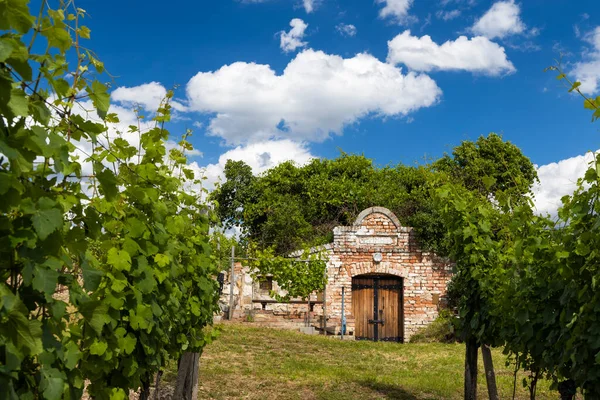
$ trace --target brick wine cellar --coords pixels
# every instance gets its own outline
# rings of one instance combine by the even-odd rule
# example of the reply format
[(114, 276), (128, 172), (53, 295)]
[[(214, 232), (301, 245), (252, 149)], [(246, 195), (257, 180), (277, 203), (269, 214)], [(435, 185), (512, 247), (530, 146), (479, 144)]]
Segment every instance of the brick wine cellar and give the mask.
[[(440, 308), (444, 305), (447, 286), (452, 274), (452, 263), (420, 249), (411, 228), (401, 226), (396, 216), (388, 209), (381, 207), (372, 207), (361, 212), (353, 225), (333, 228), (334, 240), (331, 244), (313, 249), (323, 253), (328, 259), (326, 270), (327, 283), (325, 292), (312, 295), (309, 317), (315, 327), (323, 329), (323, 313), (326, 317), (326, 328), (329, 333), (340, 334), (345, 319), (345, 334), (364, 340), (405, 342), (420, 329), (435, 319)], [(234, 318), (280, 327), (295, 327), (305, 325), (307, 318), (308, 302), (299, 300), (288, 303), (277, 303), (268, 295), (271, 290), (278, 290), (277, 283), (265, 277), (258, 282), (253, 281), (247, 268), (237, 263), (234, 270)], [(229, 277), (224, 277), (222, 300), (223, 307), (229, 303)]]

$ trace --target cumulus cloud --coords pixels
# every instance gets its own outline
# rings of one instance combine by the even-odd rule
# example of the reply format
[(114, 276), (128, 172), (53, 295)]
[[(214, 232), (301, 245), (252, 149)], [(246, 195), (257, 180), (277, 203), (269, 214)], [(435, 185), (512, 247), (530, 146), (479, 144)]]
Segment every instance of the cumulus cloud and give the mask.
[(356, 35), (357, 31), (356, 27), (351, 24), (347, 24), (341, 23), (336, 26), (336, 30), (340, 35), (345, 36), (352, 37)]
[(480, 18), (477, 20), (471, 29), (475, 34), (484, 36), (490, 39), (499, 38), (501, 39), (507, 36), (522, 33), (526, 30), (526, 26), (522, 21), (520, 17), (520, 9), (519, 5), (515, 4), (514, 0), (500, 1), (493, 4), (491, 8)]
[[(164, 86), (157, 82), (148, 83), (133, 87), (120, 87), (114, 90), (111, 94), (112, 100), (118, 102), (129, 105), (137, 104), (149, 111), (155, 111), (167, 94), (167, 90)], [(178, 101), (172, 100), (171, 104), (174, 109), (182, 112), (186, 111), (186, 107)]]
[(205, 186), (208, 190), (212, 190), (215, 183), (224, 178), (223, 172), (227, 160), (243, 161), (251, 167), (254, 174), (259, 174), (275, 166), (287, 161), (293, 161), (300, 165), (305, 164), (315, 157), (310, 152), (305, 143), (300, 143), (288, 139), (278, 140), (260, 142), (242, 146), (238, 146), (222, 154), (217, 163), (211, 164), (201, 168), (197, 163), (192, 166), (203, 171), (204, 176), (206, 177)]
[(303, 5), (306, 12), (309, 13), (313, 12), (315, 7), (315, 0), (303, 0)]
[(189, 81), (186, 88), (190, 109), (212, 115), (208, 128), (209, 135), (222, 137), (229, 144), (237, 144), (262, 141), (274, 138), (292, 138), (297, 141), (324, 141), (331, 133), (342, 134), (343, 127), (367, 116), (403, 116), (424, 107), (428, 107), (436, 103), (441, 95), (441, 90), (429, 76), (412, 72), (403, 74), (401, 69), (380, 61), (371, 55), (362, 53), (350, 58), (345, 58), (310, 49), (297, 54), (280, 76), (268, 65), (240, 62), (224, 66), (214, 72), (200, 72)]
[(573, 73), (577, 80), (581, 82), (580, 90), (584, 93), (591, 95), (598, 92), (600, 85), (600, 26), (598, 26), (584, 37), (585, 40), (592, 45), (592, 49), (584, 54), (584, 60), (575, 64), (573, 69)]
[(540, 182), (534, 186), (534, 204), (539, 214), (549, 214), (555, 217), (558, 209), (562, 204), (560, 199), (566, 195), (572, 194), (576, 187), (577, 180), (583, 177), (589, 165), (594, 159), (594, 154), (590, 152), (584, 155), (581, 155), (537, 167), (537, 171)]
[(470, 38), (462, 36), (453, 41), (447, 41), (441, 45), (432, 41), (431, 37), (427, 35), (420, 37), (412, 36), (409, 29), (388, 42), (388, 63), (403, 64), (416, 71), (449, 70), (462, 70), (494, 76), (515, 71), (514, 66), (507, 58), (504, 48), (482, 36)]
[(294, 51), (298, 48), (307, 46), (307, 42), (303, 42), (302, 40), (305, 34), (305, 31), (308, 26), (304, 21), (298, 18), (295, 18), (290, 21), (291, 28), (289, 32), (284, 31), (280, 32), (280, 45), (281, 49), (285, 52), (290, 52)]
[(412, 4), (414, 0), (376, 0), (376, 4), (384, 4), (383, 8), (380, 9), (379, 14), (380, 18), (384, 19), (387, 18), (392, 18), (396, 22), (400, 24), (406, 23), (409, 19), (408, 11)]

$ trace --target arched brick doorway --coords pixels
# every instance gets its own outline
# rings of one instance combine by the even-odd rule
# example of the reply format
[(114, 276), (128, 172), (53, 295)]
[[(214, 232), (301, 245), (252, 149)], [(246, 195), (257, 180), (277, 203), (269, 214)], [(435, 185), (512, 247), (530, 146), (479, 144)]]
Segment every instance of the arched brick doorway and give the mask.
[(361, 340), (404, 342), (403, 321), (403, 279), (397, 276), (386, 274), (365, 274), (352, 277), (352, 313), (355, 319), (355, 339)]

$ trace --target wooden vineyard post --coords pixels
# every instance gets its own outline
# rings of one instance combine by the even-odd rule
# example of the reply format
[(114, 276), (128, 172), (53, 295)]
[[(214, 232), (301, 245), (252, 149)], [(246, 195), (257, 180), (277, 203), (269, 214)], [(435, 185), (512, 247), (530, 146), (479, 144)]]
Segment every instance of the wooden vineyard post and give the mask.
[(481, 347), (485, 373), (489, 399), (492, 400), (499, 400), (498, 393), (496, 384), (496, 380), (492, 358), (491, 350), (488, 345), (482, 345)]
[(231, 253), (231, 259), (230, 282), (230, 288), (229, 311), (228, 318), (230, 321), (233, 317), (234, 297), (234, 287), (235, 283), (234, 270), (235, 248), (232, 244)]
[(198, 397), (198, 387), (199, 367), (200, 353), (184, 352), (180, 359), (178, 367), (178, 373), (173, 399), (190, 400), (196, 400)]

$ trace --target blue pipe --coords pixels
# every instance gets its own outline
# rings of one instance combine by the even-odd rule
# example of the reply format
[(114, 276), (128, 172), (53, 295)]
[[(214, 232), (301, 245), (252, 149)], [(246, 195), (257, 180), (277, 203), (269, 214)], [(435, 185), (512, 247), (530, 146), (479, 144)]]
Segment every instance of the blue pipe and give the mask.
[(341, 328), (340, 334), (342, 341), (343, 339), (343, 335), (345, 335), (346, 331), (346, 325), (345, 308), (344, 303), (345, 305), (345, 291), (343, 286), (342, 289), (342, 309)]

